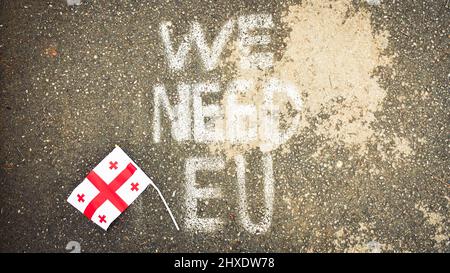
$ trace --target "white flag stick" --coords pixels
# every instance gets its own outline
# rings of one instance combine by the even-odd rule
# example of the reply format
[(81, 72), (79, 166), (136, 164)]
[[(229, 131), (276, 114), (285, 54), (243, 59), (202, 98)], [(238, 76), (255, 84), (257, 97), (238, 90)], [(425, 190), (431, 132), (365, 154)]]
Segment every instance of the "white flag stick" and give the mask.
[(163, 196), (158, 187), (153, 183), (150, 184), (157, 190), (157, 191), (163, 202), (166, 207), (166, 208), (170, 215), (175, 226), (178, 231), (179, 231), (179, 227), (169, 207), (166, 202), (166, 201)]

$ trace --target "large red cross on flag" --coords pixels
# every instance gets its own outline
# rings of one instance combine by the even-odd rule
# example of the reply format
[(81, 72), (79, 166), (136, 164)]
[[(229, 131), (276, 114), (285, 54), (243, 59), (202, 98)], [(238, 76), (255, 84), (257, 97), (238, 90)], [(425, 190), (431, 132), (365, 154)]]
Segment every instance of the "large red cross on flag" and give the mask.
[(67, 201), (80, 211), (88, 218), (105, 230), (107, 230), (110, 225), (145, 189), (148, 185), (152, 185), (158, 192), (170, 214), (177, 230), (178, 226), (171, 212), (159, 190), (152, 181), (128, 156), (120, 147), (116, 146), (114, 150), (99, 163), (75, 189), (69, 197)]

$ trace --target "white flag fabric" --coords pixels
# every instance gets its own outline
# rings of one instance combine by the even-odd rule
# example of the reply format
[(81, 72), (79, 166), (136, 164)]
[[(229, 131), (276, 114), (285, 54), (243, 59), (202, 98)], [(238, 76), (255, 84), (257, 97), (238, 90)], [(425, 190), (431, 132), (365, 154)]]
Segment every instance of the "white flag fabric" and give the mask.
[(128, 156), (120, 147), (116, 146), (114, 150), (101, 161), (75, 189), (71, 194), (67, 201), (81, 212), (88, 218), (105, 230), (107, 230), (110, 224), (151, 184), (159, 193), (175, 224), (178, 230), (178, 226), (172, 214), (160, 192), (153, 182)]

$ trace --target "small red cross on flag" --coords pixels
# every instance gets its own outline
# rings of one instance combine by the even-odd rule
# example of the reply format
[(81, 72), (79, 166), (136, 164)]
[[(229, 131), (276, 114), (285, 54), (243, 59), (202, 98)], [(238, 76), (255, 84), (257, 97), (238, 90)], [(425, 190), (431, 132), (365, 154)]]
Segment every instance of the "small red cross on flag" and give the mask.
[[(159, 191), (152, 181), (125, 153), (121, 148), (116, 146), (114, 150), (99, 163), (75, 189), (69, 197), (67, 201), (84, 214), (88, 218), (101, 227), (106, 230), (115, 219), (145, 190), (149, 184)], [(163, 198), (164, 203), (168, 206)]]

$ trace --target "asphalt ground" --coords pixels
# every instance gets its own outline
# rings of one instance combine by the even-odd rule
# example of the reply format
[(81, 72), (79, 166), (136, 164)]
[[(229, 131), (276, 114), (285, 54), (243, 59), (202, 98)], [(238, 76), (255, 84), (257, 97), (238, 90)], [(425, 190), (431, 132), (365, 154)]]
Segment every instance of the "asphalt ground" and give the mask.
[[(199, 1), (85, 0), (78, 6), (68, 6), (65, 1), (0, 0), (0, 187), (0, 251), (5, 252), (67, 252), (66, 247), (70, 241), (78, 242), (82, 252), (419, 252), (450, 252), (449, 69), (450, 8), (446, 0), (424, 1), (386, 1), (371, 5), (363, 1)], [(171, 101), (175, 101), (177, 85), (182, 82), (218, 82), (222, 87), (237, 78), (256, 78), (253, 74), (239, 69), (234, 58), (232, 43), (239, 35), (235, 26), (228, 45), (222, 55), (223, 63), (209, 72), (204, 68), (196, 51), (190, 51), (185, 69), (174, 72), (169, 68), (160, 33), (160, 23), (172, 21), (174, 43), (178, 45), (194, 20), (200, 23), (210, 42), (228, 20), (252, 14), (270, 14), (275, 25), (264, 32), (271, 37), (270, 44), (260, 50), (274, 53), (274, 67), (256, 73), (263, 83), (267, 77), (286, 78), (296, 85), (304, 102), (298, 130), (288, 141), (268, 152), (262, 153), (258, 143), (235, 148), (226, 143), (206, 144), (193, 140), (177, 141), (170, 135), (170, 121), (163, 115), (161, 142), (154, 142), (154, 85), (164, 83)], [(123, 148), (161, 189), (182, 229), (176, 230), (155, 191), (149, 188), (104, 232), (66, 202), (67, 197), (93, 167), (113, 149), (115, 144)], [(224, 170), (199, 172), (196, 179), (200, 187), (210, 185), (222, 189), (221, 199), (198, 200), (199, 217), (218, 217), (225, 224), (214, 230), (198, 230), (187, 227), (186, 161), (193, 157), (220, 157), (225, 161)], [(262, 158), (269, 153), (272, 158), (274, 184), (273, 209), (268, 230), (249, 231), (241, 221), (235, 154), (243, 154), (246, 164), (246, 176), (249, 216), (255, 224), (263, 219), (265, 203), (263, 188), (264, 171)], [(224, 94), (223, 90), (207, 100), (220, 104)]]

